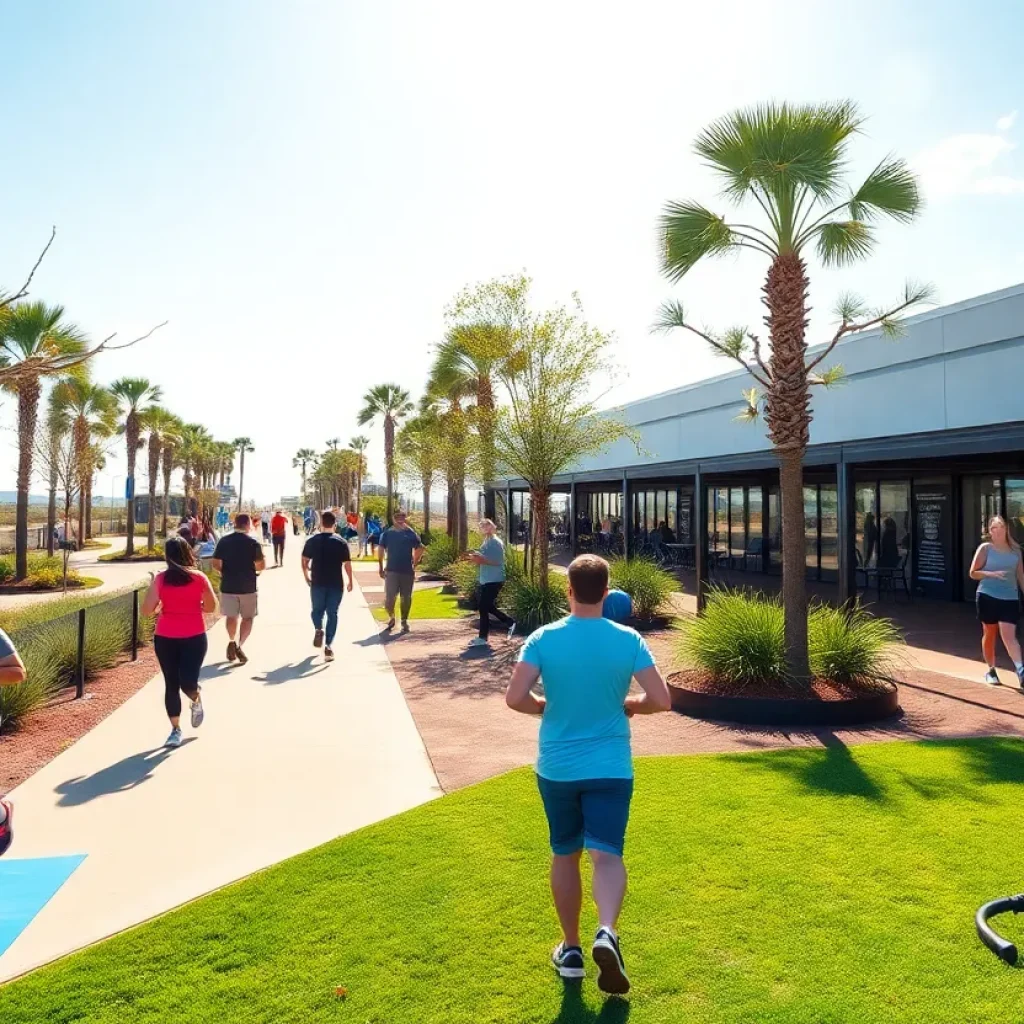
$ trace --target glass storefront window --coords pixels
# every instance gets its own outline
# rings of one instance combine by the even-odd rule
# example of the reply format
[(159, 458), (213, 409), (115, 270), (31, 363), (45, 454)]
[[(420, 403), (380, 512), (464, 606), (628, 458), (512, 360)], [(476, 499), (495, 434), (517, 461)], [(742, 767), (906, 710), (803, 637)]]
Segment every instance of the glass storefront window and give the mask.
[[(879, 496), (879, 506), (880, 520), (877, 563), (879, 567), (890, 568), (898, 567), (905, 558), (909, 559), (910, 549), (910, 481), (881, 482)], [(912, 578), (909, 565), (906, 578)]]
[(1005, 483), (1005, 498), (1006, 516), (1010, 531), (1016, 543), (1021, 544), (1024, 537), (1024, 479), (1016, 478), (1006, 478)]
[(838, 512), (837, 489), (834, 484), (821, 484), (819, 490), (820, 520), (820, 578), (826, 580), (834, 580), (838, 578)]
[(805, 527), (805, 565), (807, 574), (813, 578), (817, 578), (818, 572), (818, 490), (816, 485), (803, 487), (803, 492)]
[(877, 562), (879, 532), (877, 517), (877, 484), (857, 484), (855, 491), (855, 518), (857, 565), (862, 568), (874, 567)]
[(771, 486), (768, 493), (768, 521), (769, 565), (774, 568), (781, 567), (782, 540), (780, 491), (778, 486)]
[(745, 494), (745, 487), (734, 487), (729, 489), (730, 521), (730, 552), (731, 564), (733, 568), (743, 568), (746, 549)]
[(747, 510), (748, 532), (746, 563), (747, 570), (758, 571), (762, 570), (763, 538), (763, 493), (761, 487), (755, 485), (748, 488), (747, 501)]

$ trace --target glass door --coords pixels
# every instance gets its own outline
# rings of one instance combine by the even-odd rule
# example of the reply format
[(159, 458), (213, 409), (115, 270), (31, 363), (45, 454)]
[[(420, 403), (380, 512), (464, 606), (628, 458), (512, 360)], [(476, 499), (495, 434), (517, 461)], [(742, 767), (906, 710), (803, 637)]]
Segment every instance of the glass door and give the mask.
[(977, 584), (969, 575), (970, 566), (977, 547), (986, 538), (988, 521), (993, 515), (1002, 514), (1004, 505), (1001, 477), (987, 476), (965, 476), (962, 480), (962, 536), (963, 594), (965, 600), (973, 601)]

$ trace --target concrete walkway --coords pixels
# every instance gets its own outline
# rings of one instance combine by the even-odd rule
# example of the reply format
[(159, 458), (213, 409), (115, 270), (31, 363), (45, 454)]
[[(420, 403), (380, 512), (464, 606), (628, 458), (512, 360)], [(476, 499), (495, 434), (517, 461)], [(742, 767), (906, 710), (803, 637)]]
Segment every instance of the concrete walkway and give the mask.
[[(139, 922), (257, 870), (343, 834), (439, 796), (437, 780), (358, 587), (344, 598), (332, 666), (313, 648), (307, 589), (298, 566), (302, 537), (289, 537), (284, 569), (268, 569), (260, 580), (260, 614), (246, 650), (250, 660), (244, 668), (225, 662), (225, 632), (220, 622), (212, 631), (203, 685), (206, 721), (196, 733), (187, 724), (187, 701), (183, 718), (186, 742), (174, 752), (161, 748), (168, 731), (161, 678), (154, 679), (99, 726), (11, 793), (16, 806), (16, 840), (3, 865), (39, 858), (86, 856), (0, 958), (0, 981)], [(5, 913), (3, 884), (0, 880), (0, 922)]]

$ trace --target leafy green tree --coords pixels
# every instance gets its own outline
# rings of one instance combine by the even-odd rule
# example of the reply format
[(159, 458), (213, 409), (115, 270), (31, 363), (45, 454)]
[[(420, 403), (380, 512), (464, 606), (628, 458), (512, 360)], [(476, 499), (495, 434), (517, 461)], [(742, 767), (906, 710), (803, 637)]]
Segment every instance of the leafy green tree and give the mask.
[(161, 397), (161, 389), (144, 378), (124, 377), (113, 382), (109, 389), (121, 406), (125, 419), (123, 426), (127, 451), (128, 499), (126, 503), (127, 534), (125, 555), (129, 558), (134, 554), (135, 510), (135, 473), (138, 450), (141, 446), (142, 413), (151, 405), (157, 403)]
[(15, 543), (16, 551), (16, 580), (23, 580), (27, 574), (28, 540), (28, 505), (36, 441), (36, 429), (43, 377), (64, 375), (75, 371), (69, 366), (86, 348), (84, 335), (73, 325), (66, 321), (63, 306), (49, 306), (42, 302), (23, 302), (0, 309), (0, 367), (16, 371), (2, 386), (17, 396), (18, 433), (18, 458)]
[(742, 326), (717, 334), (695, 327), (678, 301), (664, 304), (655, 327), (661, 330), (681, 328), (701, 337), (714, 351), (741, 364), (757, 384), (746, 393), (745, 418), (762, 414), (780, 465), (783, 583), (788, 674), (796, 681), (808, 680), (807, 608), (804, 557), (803, 466), (811, 424), (811, 386), (833, 387), (843, 379), (842, 366), (822, 367), (842, 337), (877, 325), (890, 336), (901, 333), (900, 313), (929, 297), (929, 288), (908, 284), (901, 300), (888, 309), (871, 310), (855, 296), (843, 296), (836, 309), (837, 329), (821, 350), (809, 355), (806, 341), (808, 281), (805, 259), (812, 251), (824, 266), (842, 266), (867, 256), (874, 247), (876, 222), (888, 218), (907, 223), (918, 213), (921, 203), (916, 178), (901, 160), (888, 156), (850, 193), (843, 189), (848, 141), (857, 133), (863, 121), (852, 102), (807, 105), (769, 104), (729, 114), (709, 126), (696, 140), (695, 151), (723, 180), (725, 197), (737, 205), (749, 200), (754, 217), (733, 222), (693, 201), (667, 203), (661, 221), (663, 274), (675, 283), (706, 257), (751, 249), (769, 262), (763, 293), (770, 352), (763, 351), (758, 336)]
[(440, 421), (436, 411), (427, 409), (403, 425), (399, 430), (396, 441), (396, 450), (399, 470), (415, 476), (421, 485), (424, 510), (424, 540), (429, 540), (431, 509), (430, 503), (433, 481), (441, 468), (441, 449), (443, 444)]
[(367, 426), (379, 418), (383, 423), (387, 502), (386, 507), (386, 520), (389, 525), (392, 517), (394, 496), (395, 438), (397, 424), (414, 410), (407, 391), (392, 382), (372, 387), (363, 397), (363, 406), (356, 420), (360, 426)]

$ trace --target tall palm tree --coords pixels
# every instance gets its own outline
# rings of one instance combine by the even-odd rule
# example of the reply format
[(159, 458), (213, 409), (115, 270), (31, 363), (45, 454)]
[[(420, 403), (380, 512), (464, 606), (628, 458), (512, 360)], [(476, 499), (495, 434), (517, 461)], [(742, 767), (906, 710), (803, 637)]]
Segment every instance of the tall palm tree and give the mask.
[(356, 490), (356, 501), (355, 508), (357, 513), (361, 511), (361, 497), (363, 478), (366, 468), (366, 460), (365, 453), (371, 439), (363, 435), (357, 435), (350, 439), (349, 444), (351, 448), (359, 457), (357, 469)]
[(140, 417), (147, 407), (158, 402), (161, 397), (161, 389), (144, 378), (124, 377), (113, 382), (109, 389), (119, 402), (125, 417), (123, 428), (127, 450), (126, 521), (127, 536), (125, 554), (130, 558), (134, 552), (135, 508), (135, 474), (137, 454), (141, 444), (141, 424)]
[(307, 447), (299, 449), (293, 458), (292, 468), (300, 468), (302, 485), (301, 496), (301, 503), (306, 503), (307, 475), (307, 465), (315, 459), (317, 453), (312, 449)]
[(148, 515), (147, 546), (151, 549), (155, 546), (156, 523), (156, 496), (161, 457), (163, 450), (163, 431), (175, 424), (175, 417), (165, 409), (156, 405), (152, 405), (143, 411), (140, 417), (140, 426), (149, 433), (146, 439), (148, 462)]
[(44, 441), (46, 453), (48, 493), (47, 516), (47, 555), (54, 556), (54, 536), (56, 525), (56, 502), (58, 485), (60, 481), (62, 440), (71, 428), (71, 418), (65, 405), (61, 400), (59, 388), (54, 388), (50, 391), (45, 424)]
[(192, 514), (192, 502), (197, 481), (197, 467), (202, 458), (206, 446), (212, 438), (206, 428), (200, 424), (192, 423), (183, 425), (181, 435), (180, 456), (183, 473), (183, 485), (185, 508), (185, 514)]
[(169, 498), (170, 494), (171, 478), (174, 470), (180, 466), (180, 451), (184, 426), (180, 418), (172, 415), (164, 425), (161, 432), (162, 509), (162, 519), (161, 532), (163, 536), (168, 536)]
[(239, 451), (239, 478), (237, 498), (240, 513), (242, 509), (242, 497), (244, 477), (245, 454), (255, 451), (250, 438), (244, 436), (235, 438), (232, 445)]
[(703, 338), (716, 352), (740, 363), (761, 387), (746, 392), (748, 418), (764, 412), (768, 435), (779, 459), (782, 515), (783, 595), (788, 672), (796, 681), (809, 679), (807, 643), (807, 603), (804, 562), (803, 464), (811, 424), (810, 386), (836, 384), (842, 377), (842, 367), (818, 368), (844, 335), (873, 326), (897, 334), (900, 312), (928, 297), (928, 289), (908, 285), (902, 300), (886, 312), (872, 313), (855, 297), (843, 297), (836, 311), (839, 327), (823, 350), (808, 359), (806, 343), (808, 276), (804, 257), (813, 251), (824, 266), (841, 266), (868, 255), (875, 241), (874, 221), (887, 217), (906, 223), (916, 215), (921, 204), (916, 178), (902, 161), (888, 156), (850, 194), (843, 191), (847, 144), (863, 122), (852, 102), (808, 105), (766, 105), (726, 115), (698, 135), (694, 149), (724, 181), (724, 196), (736, 203), (753, 199), (757, 223), (732, 222), (693, 201), (667, 203), (661, 220), (663, 274), (675, 283), (706, 257), (749, 249), (769, 259), (763, 294), (771, 354), (763, 354), (757, 336), (741, 327), (716, 335), (692, 326), (679, 302), (663, 305), (657, 329), (683, 328)]
[(396, 449), (401, 463), (406, 471), (417, 476), (421, 483), (424, 512), (424, 541), (430, 537), (431, 491), (435, 475), (441, 467), (441, 425), (435, 409), (427, 409), (406, 422), (399, 431), (396, 441)]
[(393, 510), (394, 458), (395, 454), (394, 447), (397, 423), (414, 409), (408, 393), (393, 382), (372, 387), (363, 397), (363, 406), (357, 418), (358, 425), (366, 427), (379, 417), (383, 423), (386, 478), (386, 520), (390, 524)]
[(85, 337), (77, 328), (65, 320), (63, 306), (49, 306), (42, 302), (26, 302), (4, 308), (0, 323), (0, 367), (18, 370), (4, 388), (17, 396), (18, 418), (18, 456), (16, 522), (16, 580), (24, 579), (27, 574), (28, 534), (28, 509), (42, 377), (77, 372), (82, 369), (64, 370), (60, 357), (76, 355), (85, 351)]
[(91, 524), (88, 512), (91, 507), (92, 484), (98, 458), (97, 441), (111, 436), (116, 431), (117, 401), (108, 389), (92, 383), (80, 375), (62, 381), (56, 386), (57, 400), (63, 404), (72, 420), (75, 465), (78, 473), (79, 487), (78, 537), (80, 541), (88, 538), (91, 531)]

